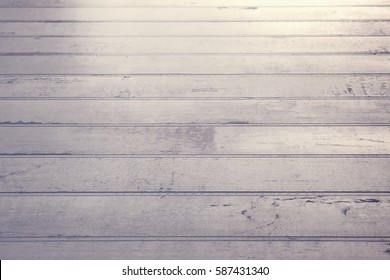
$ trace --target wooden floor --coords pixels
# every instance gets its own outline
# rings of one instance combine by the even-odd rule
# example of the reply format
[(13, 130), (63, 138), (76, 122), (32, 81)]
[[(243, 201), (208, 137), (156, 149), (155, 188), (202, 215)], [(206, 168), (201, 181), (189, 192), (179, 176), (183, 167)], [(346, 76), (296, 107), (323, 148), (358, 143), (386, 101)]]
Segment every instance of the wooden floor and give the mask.
[(295, 0), (0, 0), (0, 259), (390, 259), (390, 0), (335, 0), (321, 1)]

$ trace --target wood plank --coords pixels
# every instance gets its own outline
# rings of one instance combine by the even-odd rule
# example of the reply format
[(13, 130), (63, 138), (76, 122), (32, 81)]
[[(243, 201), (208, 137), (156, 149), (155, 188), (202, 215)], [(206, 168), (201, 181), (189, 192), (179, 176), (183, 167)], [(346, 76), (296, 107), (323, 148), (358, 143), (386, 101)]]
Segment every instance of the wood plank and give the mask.
[(158, 154), (162, 155), (197, 154), (225, 155), (234, 154), (242, 155), (263, 154), (304, 154), (390, 154), (390, 138), (389, 127), (363, 126), (355, 127), (351, 126), (333, 127), (247, 127), (237, 126), (223, 127), (207, 126), (201, 127), (190, 126), (186, 127), (0, 127), (0, 154), (60, 154), (64, 155), (83, 154), (94, 154), (103, 155), (118, 154), (125, 155)]
[(390, 100), (122, 100), (1, 100), (0, 105), (0, 124), (115, 124), (226, 124), (372, 124), (390, 123)]
[(205, 54), (210, 53), (243, 54), (278, 54), (282, 53), (291, 54), (382, 54), (390, 52), (390, 37), (385, 37), (340, 37), (336, 38), (330, 37), (312, 37), (290, 38), (281, 37), (267, 38), (240, 38), (222, 37), (216, 38), (208, 37), (160, 38), (106, 38), (52, 38), (48, 37), (40, 38), (3, 38), (0, 47), (0, 53), (5, 54), (92, 54), (96, 55), (100, 54), (113, 55), (140, 54)]
[(77, 0), (1, 0), (1, 7), (94, 7), (101, 6), (99, 7), (148, 6), (215, 6), (232, 7), (241, 6), (256, 7), (279, 6), (284, 7), (303, 6), (346, 6), (350, 5), (363, 6), (382, 6), (390, 5), (390, 1), (386, 0), (331, 0), (323, 1), (301, 0), (296, 0), (292, 1), (286, 0), (242, 0), (238, 1), (234, 0), (215, 0), (211, 1), (205, 0), (136, 0), (113, 0), (109, 1), (103, 0), (85, 0), (81, 1)]
[(206, 74), (292, 74), (300, 73), (305, 74), (317, 74), (322, 73), (345, 74), (390, 73), (390, 55), (376, 56), (357, 55), (353, 56), (295, 56), (277, 55), (273, 56), (251, 55), (239, 55), (235, 56), (223, 55), (179, 55), (174, 57), (166, 55), (149, 56), (145, 55), (129, 56), (74, 56), (66, 55), (62, 56), (0, 56), (0, 74), (83, 74)]
[(369, 236), (388, 236), (390, 232), (390, 196), (328, 196), (321, 197), (313, 196), (139, 196), (0, 196), (0, 222), (2, 229), (0, 234), (1, 238), (36, 237), (102, 237), (106, 236), (117, 237), (197, 236), (224, 237), (268, 236), (277, 237), (300, 236), (330, 236), (362, 237)]
[(0, 98), (119, 98), (218, 98), (257, 98), (261, 99), (278, 98), (292, 99), (297, 98), (310, 99), (369, 98), (373, 97), (377, 98), (390, 96), (390, 75), (363, 75), (317, 76), (313, 75), (307, 76), (303, 75), (297, 76), (292, 75), (274, 76), (177, 76), (170, 76), (36, 76), (0, 76)]
[(230, 192), (234, 193), (249, 192), (390, 192), (390, 174), (387, 170), (390, 163), (390, 158), (2, 158), (0, 162), (0, 192), (47, 192), (51, 193), (72, 192), (195, 192), (203, 193), (214, 192)]
[(259, 8), (253, 7), (237, 8), (215, 7), (203, 7), (201, 8), (191, 7), (172, 8), (168, 7), (161, 8), (157, 7), (108, 8), (64, 8), (60, 9), (52, 8), (9, 8), (0, 10), (0, 17), (1, 21), (116, 21), (114, 22), (123, 21), (338, 21), (361, 20), (386, 20), (390, 19), (390, 7), (382, 6), (384, 7), (289, 7), (288, 9), (277, 7), (265, 7)]
[(245, 242), (241, 241), (221, 242), (203, 242), (197, 241), (179, 242), (175, 241), (167, 242), (115, 242), (30, 242), (0, 243), (0, 258), (4, 260), (11, 259), (61, 259), (94, 259), (111, 259), (116, 260), (121, 259), (125, 260), (132, 259), (138, 260), (145, 259), (216, 259), (220, 260), (243, 259), (285, 259), (289, 260), (294, 259), (360, 259), (364, 260), (371, 259), (389, 259), (389, 243), (381, 242), (295, 242), (261, 242), (253, 241)]
[(214, 36), (218, 37), (229, 36), (341, 36), (386, 36), (390, 35), (390, 22), (386, 21), (382, 22), (287, 22), (182, 22), (179, 24), (172, 22), (108, 22), (104, 23), (100, 22), (88, 23), (63, 22), (57, 23), (40, 23), (36, 22), (22, 23), (3, 22), (0, 26), (0, 36), (69, 36), (73, 37), (78, 36), (106, 36), (110, 37), (121, 36), (139, 36), (143, 37), (150, 36), (162, 37), (167, 36), (182, 36), (186, 37), (197, 36)]

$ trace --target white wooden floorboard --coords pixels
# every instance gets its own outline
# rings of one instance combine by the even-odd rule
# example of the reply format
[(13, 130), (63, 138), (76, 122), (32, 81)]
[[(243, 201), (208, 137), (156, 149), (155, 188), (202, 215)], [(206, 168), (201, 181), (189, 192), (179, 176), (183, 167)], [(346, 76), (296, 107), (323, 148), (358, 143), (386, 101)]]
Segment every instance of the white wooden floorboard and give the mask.
[(173, 22), (93, 22), (93, 23), (81, 22), (2, 22), (0, 26), (0, 37), (28, 36), (31, 37), (48, 36), (59, 37), (65, 36), (70, 37), (119, 37), (123, 36), (132, 37), (164, 37), (168, 36), (175, 37), (202, 37), (206, 36), (213, 37), (278, 37), (282, 36), (286, 37), (307, 36), (323, 37), (336, 36), (386, 36), (390, 35), (390, 22), (386, 21), (346, 22), (337, 22), (224, 22), (180, 22), (180, 24)]
[(263, 236), (280, 237), (299, 236), (303, 237), (322, 236), (335, 237), (339, 236), (350, 237), (389, 236), (390, 222), (388, 215), (390, 208), (390, 196), (312, 196), (308, 195), (292, 196), (175, 196), (162, 194), (154, 196), (46, 196), (0, 196), (1, 210), (0, 220), (3, 229), (0, 235), (1, 238), (46, 237), (106, 237), (160, 237), (190, 236), (232, 237)]
[(9, 157), (0, 159), (0, 193), (29, 193), (33, 194), (38, 192), (56, 194), (77, 192), (84, 193), (140, 193), (144, 192), (165, 193), (185, 193), (192, 192), (199, 195), (216, 192), (221, 195), (235, 195), (241, 193), (278, 193), (283, 192), (295, 194), (300, 193), (316, 194), (337, 193), (369, 193), (390, 192), (388, 167), (390, 163), (390, 158), (323, 158), (206, 158), (196, 158), (192, 157), (180, 158), (161, 158), (157, 157), (145, 158), (73, 158), (59, 157), (55, 158), (41, 157)]
[(369, 54), (373, 55), (386, 54), (390, 53), (390, 38), (381, 36), (375, 37), (271, 37), (262, 38), (254, 37), (239, 38), (235, 37), (184, 37), (180, 38), (164, 37), (143, 37), (133, 38), (123, 37), (85, 38), (49, 37), (19, 38), (9, 37), (1, 39), (0, 54), (7, 55), (23, 54), (28, 55), (51, 54), (83, 54), (106, 55), (147, 54), (210, 54), (214, 53), (239, 54), (261, 54), (265, 55), (280, 54), (294, 54), (298, 55), (307, 54)]
[(256, 127), (234, 126), (227, 127), (219, 126), (204, 126), (126, 127), (89, 127), (60, 126), (56, 127), (0, 127), (0, 154), (7, 155), (45, 155), (90, 155), (143, 155), (147, 154), (172, 155), (233, 155), (249, 155), (322, 154), (350, 154), (354, 155), (367, 154), (390, 154), (390, 128), (385, 126), (342, 126), (338, 127), (326, 126), (320, 126), (304, 127), (300, 126), (284, 127), (276, 126)]
[(0, 124), (113, 124), (229, 124), (303, 124), (386, 124), (390, 123), (390, 100), (255, 100), (124, 100), (17, 100), (16, 101), (4, 100), (0, 103)]
[(302, 99), (306, 100), (315, 99), (339, 99), (390, 98), (390, 75), (361, 75), (238, 75), (234, 76), (230, 75), (213, 76), (201, 75), (193, 75), (189, 76), (177, 75), (153, 76), (149, 75), (143, 76), (128, 75), (106, 76), (42, 76), (36, 75), (28, 76), (0, 76), (0, 83), (1, 87), (0, 98), (16, 99), (20, 98), (37, 99), (140, 99), (246, 99)]
[(52, 8), (9, 8), (0, 10), (0, 17), (1, 21), (70, 21), (92, 22), (97, 21), (140, 21), (144, 22), (153, 21), (189, 22), (204, 21), (208, 22), (223, 21), (240, 21), (244, 22), (259, 21), (270, 21), (274, 22), (281, 21), (363, 21), (367, 20), (374, 21), (380, 21), (387, 20), (390, 15), (390, 7), (291, 7), (287, 9), (278, 7), (264, 7), (260, 8), (252, 7), (236, 8), (214, 7), (184, 7), (178, 8), (172, 7), (166, 7), (162, 8), (158, 7), (104, 8), (64, 8), (60, 9)]
[(344, 55), (336, 56), (295, 56), (277, 55), (273, 56), (253, 55), (196, 55), (179, 55), (173, 57), (169, 55), (145, 55), (123, 56), (74, 56), (70, 55), (60, 56), (53, 56), (44, 55), (40, 56), (0, 56), (0, 63), (2, 67), (0, 74), (55, 74), (59, 75), (66, 74), (105, 74), (109, 75), (114, 74), (135, 74), (139, 75), (150, 74), (160, 75), (167, 74), (181, 74), (185, 75), (198, 74), (208, 75), (239, 74), (262, 74), (266, 75), (275, 74), (360, 74), (370, 73), (375, 74), (390, 73), (390, 55), (374, 56), (358, 55), (353, 57)]
[(389, 247), (388, 242), (318, 242), (298, 242), (290, 241), (286, 242), (230, 241), (208, 241), (204, 242), (196, 241), (179, 242), (175, 241), (155, 242), (146, 241), (142, 242), (73, 242), (37, 242), (13, 242), (1, 243), (0, 258), (5, 259), (76, 259), (111, 259), (115, 260), (120, 259), (199, 259), (219, 259), (250, 259), (254, 260), (269, 259), (348, 259), (389, 259)]

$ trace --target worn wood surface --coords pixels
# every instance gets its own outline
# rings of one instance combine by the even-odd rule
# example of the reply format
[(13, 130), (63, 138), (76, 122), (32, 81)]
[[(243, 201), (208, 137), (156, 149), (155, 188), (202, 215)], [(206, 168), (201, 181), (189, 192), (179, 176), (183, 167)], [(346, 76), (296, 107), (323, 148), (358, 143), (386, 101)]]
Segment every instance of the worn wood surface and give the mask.
[(299, 55), (306, 54), (387, 54), (390, 52), (390, 38), (381, 36), (375, 37), (343, 37), (339, 38), (327, 37), (304, 37), (300, 38), (294, 37), (268, 37), (264, 38), (254, 37), (237, 38), (227, 37), (221, 37), (217, 38), (209, 37), (190, 37), (174, 38), (160, 37), (156, 38), (144, 37), (129, 38), (127, 37), (119, 38), (115, 37), (95, 38), (79, 38), (72, 40), (62, 37), (53, 38), (49, 37), (37, 38), (13, 38), (15, 37), (2, 38), (2, 43), (0, 46), (0, 54), (6, 55), (27, 54), (33, 55), (44, 54), (82, 54), (109, 55), (144, 54), (210, 54), (214, 53), (239, 54), (262, 54), (266, 55), (277, 54), (295, 54)]
[(293, 1), (281, 0), (165, 0), (84, 0), (1, 0), (0, 5), (0, 259), (390, 259), (390, 253), (390, 121), (390, 2), (386, 0)]
[(280, 7), (264, 7), (260, 8), (252, 7), (237, 8), (213, 7), (183, 7), (179, 8), (169, 7), (135, 7), (127, 8), (123, 7), (119, 8), (64, 8), (60, 9), (52, 8), (9, 8), (0, 10), (0, 17), (1, 21), (57, 21), (82, 21), (86, 22), (95, 21), (147, 21), (151, 22), (156, 21), (175, 21), (179, 22), (186, 21), (191, 22), (198, 21), (241, 21), (245, 22), (252, 21), (332, 21), (374, 20), (379, 21), (387, 20), (390, 15), (390, 7), (307, 7), (303, 9), (300, 7), (291, 7), (287, 9)]
[(0, 26), (0, 37), (26, 36), (31, 37), (49, 36), (58, 37), (64, 36), (69, 37), (120, 37), (124, 36), (131, 37), (196, 37), (200, 36), (221, 37), (265, 37), (269, 36), (274, 37), (286, 36), (290, 37), (305, 36), (327, 37), (332, 36), (386, 36), (390, 35), (390, 22), (386, 21), (380, 21), (368, 22), (361, 21), (357, 22), (250, 22), (180, 22), (180, 24), (173, 22), (95, 22), (91, 23), (81, 22), (2, 22)]
[(178, 55), (174, 57), (167, 55), (145, 55), (123, 56), (98, 56), (92, 55), (74, 56), (70, 55), (58, 56), (45, 55), (39, 56), (0, 56), (0, 62), (2, 66), (0, 74), (91, 74), (135, 74), (139, 75), (146, 74), (160, 75), (165, 74), (207, 74), (211, 75), (230, 74), (268, 74), (322, 74), (346, 74), (383, 73), (390, 74), (390, 55), (373, 56), (357, 55), (352, 58), (346, 55), (332, 56), (320, 56), (304, 55), (295, 57), (283, 55), (266, 56), (262, 55), (225, 55)]
[(244, 75), (234, 76), (228, 75), (223, 76), (193, 75), (189, 76), (175, 75), (153, 76), (154, 75), (139, 76), (38, 76), (0, 76), (0, 98), (15, 99), (21, 98), (34, 99), (107, 99), (199, 99), (284, 99), (351, 99), (378, 98), (382, 100), (390, 97), (390, 75), (278, 75), (252, 76)]
[(383, 154), (390, 155), (390, 128), (385, 126), (342, 126), (338, 127), (326, 126), (310, 126), (306, 127), (298, 126), (287, 127), (273, 126), (258, 127), (254, 126), (234, 126), (191, 126), (177, 127), (173, 126), (129, 127), (89, 127), (78, 126), (22, 127), (18, 126), (8, 127), (0, 127), (0, 154), (7, 155), (19, 154), (36, 155), (44, 154), (65, 155), (83, 154), (108, 155), (112, 154), (129, 155), (159, 154), (164, 155), (187, 154), (194, 155), (198, 154), (249, 155), (275, 154), (279, 155), (288, 154)]
[(18, 100), (14, 101), (3, 100), (0, 105), (0, 124), (28, 123), (33, 124), (157, 124), (275, 124), (370, 124), (390, 123), (390, 100), (255, 100), (124, 100)]
[(343, 158), (316, 157), (310, 158), (295, 157), (289, 158), (264, 158), (204, 157), (200, 158), (186, 157), (114, 158), (74, 157), (64, 156), (47, 158), (43, 157), (18, 157), (4, 157), (0, 159), (0, 193), (70, 193), (74, 192), (87, 193), (140, 193), (144, 192), (165, 193), (186, 193), (190, 192), (197, 194), (213, 193), (234, 195), (240, 193), (311, 193), (323, 194), (329, 192), (339, 192), (386, 193), (390, 191), (389, 183), (390, 174), (387, 170), (390, 163), (390, 158), (359, 157)]
[(234, 241), (230, 240), (224, 241), (152, 241), (123, 241), (73, 242), (34, 241), (26, 242), (2, 242), (0, 256), (4, 259), (71, 259), (144, 259), (148, 260), (153, 259), (225, 259), (229, 260), (234, 259), (330, 259), (388, 259), (390, 247), (387, 241), (368, 242), (360, 241), (349, 242), (344, 240), (335, 242), (321, 240), (313, 241), (267, 241), (263, 242), (255, 241)]
[(0, 196), (1, 209), (0, 214), (0, 222), (3, 228), (1, 238), (44, 237), (88, 237), (95, 236), (99, 237), (112, 236), (124, 237), (189, 236), (199, 237), (206, 236), (218, 237), (265, 236), (281, 237), (290, 236), (330, 236), (360, 237), (375, 236), (388, 236), (390, 223), (388, 216), (390, 208), (390, 196), (361, 196), (357, 197), (345, 196), (281, 196), (173, 196), (169, 195), (149, 196), (105, 196), (41, 196)]

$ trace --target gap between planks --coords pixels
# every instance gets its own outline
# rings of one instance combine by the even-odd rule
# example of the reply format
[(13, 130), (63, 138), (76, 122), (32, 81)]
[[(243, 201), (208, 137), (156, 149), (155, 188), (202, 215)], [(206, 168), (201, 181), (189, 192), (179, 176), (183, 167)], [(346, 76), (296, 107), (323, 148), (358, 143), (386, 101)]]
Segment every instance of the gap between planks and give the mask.
[(76, 192), (78, 191), (60, 192), (62, 191), (44, 192), (39, 191), (35, 192), (4, 192), (0, 191), (0, 197), (15, 197), (26, 196), (28, 197), (33, 196), (44, 197), (49, 196), (60, 197), (64, 196), (73, 197), (85, 196), (90, 197), (99, 197), (112, 196), (116, 197), (131, 196), (155, 196), (163, 198), (166, 197), (185, 196), (206, 196), (210, 197), (215, 196), (233, 196), (237, 197), (258, 196), (276, 197), (281, 196), (291, 197), (302, 196), (309, 198), (313, 198), (327, 196), (345, 196), (350, 197), (351, 195), (356, 196), (379, 196), (389, 197), (390, 192), (378, 191), (302, 191), (155, 191), (157, 192), (139, 191), (130, 192), (122, 191), (98, 191), (92, 192), (84, 191)]
[(25, 243), (30, 242), (168, 242), (172, 241), (179, 242), (210, 242), (208, 241), (225, 242), (229, 241), (246, 242), (250, 241), (259, 242), (390, 242), (390, 236), (41, 236), (37, 237), (25, 236), (17, 236), (13, 237), (0, 237), (0, 243), (6, 243), (21, 242)]
[(237, 21), (239, 20), (205, 20), (201, 21), (197, 20), (181, 20), (183, 21), (177, 20), (173, 21), (167, 20), (155, 20), (151, 21), (137, 20), (110, 20), (112, 21), (106, 20), (102, 21), (102, 20), (97, 21), (77, 20), (0, 20), (0, 23), (44, 23), (42, 24), (51, 23), (84, 23), (88, 24), (92, 23), (175, 23), (237, 23), (375, 23), (389, 23), (390, 19), (378, 19), (356, 20), (344, 20), (340, 19), (330, 20), (322, 20), (311, 20), (253, 20), (247, 21), (243, 20)]
[(92, 52), (80, 53), (58, 52), (38, 52), (1, 52), (0, 55), (5, 57), (10, 56), (70, 56), (75, 57), (79, 56), (81, 57), (85, 56), (98, 57), (120, 57), (127, 56), (125, 57), (150, 56), (172, 56), (172, 57), (185, 55), (192, 56), (257, 56), (323, 56), (385, 56), (390, 54), (390, 51), (374, 52), (367, 51), (355, 52), (317, 52), (288, 53), (284, 52), (264, 53), (239, 53), (241, 52), (233, 53), (171, 53), (101, 53), (101, 54)]
[(21, 122), (0, 122), (0, 127), (6, 127), (10, 128), (15, 127), (46, 127), (53, 128), (62, 127), (75, 128), (79, 127), (84, 128), (121, 128), (119, 127), (127, 128), (138, 127), (142, 128), (153, 127), (390, 127), (390, 123), (244, 123), (237, 122), (225, 123), (155, 123), (82, 123), (57, 123)]
[(382, 154), (170, 154), (106, 154), (80, 154), (58, 153), (0, 153), (0, 158), (94, 158), (98, 159), (105, 158), (390, 158), (390, 154), (380, 153)]
[(107, 73), (92, 73), (86, 74), (82, 73), (74, 74), (70, 74), (66, 72), (62, 73), (47, 73), (44, 72), (40, 73), (0, 73), (0, 77), (3, 76), (34, 76), (32, 75), (39, 76), (95, 76), (93, 77), (102, 76), (161, 76), (159, 77), (168, 76), (286, 76), (290, 75), (301, 76), (334, 76), (357, 75), (364, 75), (368, 76), (383, 75), (389, 75), (390, 72), (337, 72), (331, 73), (327, 72), (318, 72), (314, 73), (300, 72), (282, 73), (278, 72), (264, 73), (253, 73), (251, 72), (245, 73), (184, 73), (175, 72), (169, 73), (130, 73), (132, 72), (124, 73), (117, 73), (113, 74)]
[(306, 101), (314, 100), (318, 101), (337, 100), (389, 100), (390, 96), (381, 96), (364, 96), (326, 97), (265, 97), (200, 97), (155, 97), (151, 96), (139, 97), (76, 97), (67, 97), (63, 96), (59, 97), (44, 97), (40, 96), (34, 97), (0, 97), (0, 100), (23, 100), (27, 101), (40, 100), (71, 100), (75, 101), (88, 100), (113, 100), (111, 101), (118, 100), (173, 100), (221, 100), (219, 101), (228, 100), (289, 100), (293, 101), (298, 100), (308, 100)]

